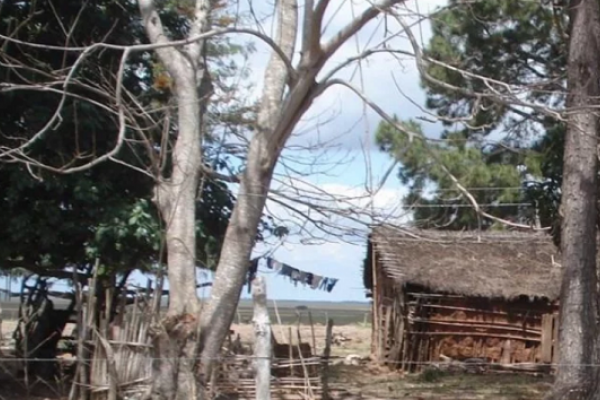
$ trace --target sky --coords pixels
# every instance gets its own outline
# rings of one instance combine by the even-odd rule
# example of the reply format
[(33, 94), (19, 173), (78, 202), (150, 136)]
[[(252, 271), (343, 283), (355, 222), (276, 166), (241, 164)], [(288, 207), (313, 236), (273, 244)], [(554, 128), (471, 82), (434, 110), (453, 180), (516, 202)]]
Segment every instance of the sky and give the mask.
[[(318, 215), (305, 206), (294, 205), (317, 220), (327, 220), (332, 225), (352, 229), (355, 234), (341, 237), (325, 234), (279, 204), (269, 201), (265, 212), (290, 230), (290, 235), (281, 243), (256, 244), (254, 256), (272, 253), (272, 257), (293, 267), (322, 276), (339, 279), (331, 293), (300, 286), (295, 286), (285, 277), (272, 273), (261, 264), (258, 274), (266, 278), (268, 297), (272, 299), (307, 301), (367, 301), (362, 281), (362, 267), (366, 249), (367, 224), (371, 221), (367, 214), (377, 213), (378, 219), (403, 224), (411, 217), (398, 208), (406, 191), (399, 183), (395, 170), (377, 191), (372, 190), (394, 163), (391, 158), (377, 149), (374, 143), (374, 132), (381, 118), (366, 107), (360, 98), (345, 88), (333, 86), (318, 98), (301, 121), (283, 154), (285, 161), (278, 166), (274, 188), (288, 193), (290, 197), (317, 203), (339, 210), (354, 211), (355, 221), (340, 217), (333, 212)], [(377, 55), (362, 63), (360, 68), (347, 68), (335, 76), (349, 81), (386, 112), (404, 119), (424, 116), (424, 94), (419, 85), (419, 77), (413, 59), (400, 60), (388, 55)], [(381, 41), (385, 36), (383, 19), (378, 19), (369, 24), (354, 38), (341, 48), (325, 67), (325, 71)], [(324, 41), (329, 38), (370, 3), (363, 0), (331, 0), (325, 19)], [(269, 47), (259, 41), (248, 39), (256, 45), (256, 51), (250, 55), (249, 64), (252, 87), (249, 97), (256, 99), (260, 94), (265, 68), (270, 54)], [(252, 11), (264, 32), (271, 32), (272, 1), (242, 0), (242, 11)], [(447, 0), (429, 0), (416, 3), (412, 0), (405, 3), (406, 15), (425, 14), (445, 4)], [(425, 45), (431, 35), (428, 21), (413, 24), (413, 34)], [(411, 52), (410, 45), (404, 36), (400, 35), (389, 42), (389, 47)], [(440, 125), (424, 123), (423, 128), (426, 136), (438, 136), (441, 130)], [(199, 281), (211, 281), (211, 273), (199, 272)], [(399, 31), (398, 24), (388, 20), (387, 28), (393, 32)], [(209, 296), (210, 288), (201, 290), (201, 296)], [(314, 193), (318, 193), (319, 200), (312, 200)], [(290, 173), (288, 167), (292, 167), (298, 172)], [(242, 298), (250, 297), (245, 289)]]
[[(340, 204), (341, 208), (355, 207), (366, 210), (369, 203), (379, 211), (377, 215), (387, 215), (396, 223), (406, 222), (410, 217), (397, 208), (406, 192), (399, 182), (394, 171), (376, 194), (368, 194), (369, 182), (379, 182), (394, 160), (380, 151), (374, 145), (374, 132), (381, 118), (372, 111), (365, 108), (361, 99), (346, 89), (334, 87), (324, 93), (312, 106), (296, 129), (297, 134), (289, 141), (294, 147), (283, 153), (287, 162), (295, 158), (326, 160), (327, 166), (309, 170), (306, 174), (293, 174), (287, 179), (302, 189), (289, 192), (302, 198), (304, 186), (313, 193), (316, 189), (346, 198), (355, 197)], [(314, 228), (307, 233), (297, 228), (298, 218), (271, 201), (267, 206), (267, 213), (278, 218), (294, 232), (282, 245), (257, 245), (254, 252), (255, 257), (274, 250), (273, 258), (307, 272), (339, 279), (331, 293), (300, 286), (295, 286), (286, 278), (271, 272), (261, 264), (258, 275), (265, 276), (269, 298), (305, 301), (367, 301), (362, 281), (362, 265), (366, 250), (364, 236), (368, 231), (366, 226), (339, 218), (333, 214), (319, 217), (335, 221), (345, 226), (357, 228), (364, 235), (340, 240), (336, 236), (328, 237)], [(354, 68), (349, 68), (338, 75), (361, 88), (366, 95), (388, 113), (405, 119), (423, 116), (424, 94), (419, 85), (419, 77), (413, 60), (400, 61), (390, 56), (377, 56), (361, 64), (361, 74)], [(367, 48), (369, 42), (376, 43), (384, 37), (383, 24), (376, 20), (363, 29), (356, 39), (346, 44), (325, 68), (329, 68)], [(330, 11), (341, 10), (334, 17), (331, 11), (324, 21), (332, 20), (323, 35), (329, 37), (363, 9), (369, 2), (336, 0), (328, 7)], [(262, 76), (270, 54), (267, 46), (255, 41), (257, 50), (250, 58), (251, 75), (256, 79), (254, 95), (259, 96), (262, 83)], [(413, 32), (422, 43), (427, 43), (430, 36), (429, 22), (414, 25)], [(423, 14), (445, 4), (446, 0), (430, 0), (418, 3)], [(401, 37), (390, 42), (390, 47), (412, 50), (407, 40)], [(427, 136), (438, 136), (441, 130), (440, 126), (424, 123), (424, 130)], [(259, 18), (269, 14), (272, 10), (267, 6), (253, 9)], [(415, 1), (408, 1), (405, 6), (410, 10), (417, 11)], [(319, 151), (300, 151), (302, 147), (318, 148)], [(271, 24), (267, 19), (262, 27), (268, 32)], [(280, 165), (277, 170), (281, 174), (285, 173), (285, 168)], [(320, 152), (325, 148), (331, 148), (324, 156)], [(250, 297), (245, 289), (242, 297)], [(210, 290), (206, 289), (202, 295), (209, 295)], [(275, 187), (283, 187), (277, 181)], [(367, 223), (368, 218), (360, 217)]]

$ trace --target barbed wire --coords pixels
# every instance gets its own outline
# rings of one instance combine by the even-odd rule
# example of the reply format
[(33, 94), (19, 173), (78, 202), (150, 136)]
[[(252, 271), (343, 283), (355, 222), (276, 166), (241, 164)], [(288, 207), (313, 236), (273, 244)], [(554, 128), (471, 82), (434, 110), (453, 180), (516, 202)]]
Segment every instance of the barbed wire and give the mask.
[[(456, 204), (450, 203), (446, 204), (440, 203), (434, 204), (417, 204), (405, 205), (401, 206), (405, 209), (418, 208), (450, 208), (448, 209), (457, 208), (475, 208), (470, 204), (464, 203), (460, 204)], [(509, 207), (514, 207), (535, 206), (531, 203), (477, 203), (481, 207), (490, 207), (494, 208)]]
[[(370, 363), (382, 365), (435, 366), (486, 366), (490, 367), (499, 366), (511, 368), (534, 366), (550, 368), (557, 367), (600, 367), (600, 363), (559, 363), (525, 362), (519, 363), (515, 362), (509, 363), (498, 363), (491, 361), (485, 361), (484, 357), (471, 357), (460, 360), (456, 359), (433, 361), (417, 361), (387, 360), (378, 362), (371, 359), (371, 355), (348, 354), (350, 355), (333, 355), (329, 356), (315, 355), (303, 357), (304, 360), (318, 358), (324, 361), (339, 360), (347, 360), (350, 358), (359, 358), (365, 363)], [(235, 355), (204, 358), (214, 361), (222, 361), (246, 359), (249, 360), (260, 360), (269, 359), (275, 361), (289, 361), (289, 358), (248, 355), (239, 354)], [(0, 363), (31, 362), (39, 363), (46, 362), (61, 362), (70, 361), (69, 359), (61, 358), (22, 358), (0, 357)], [(202, 357), (144, 357), (144, 361), (200, 361)], [(79, 359), (74, 356), (71, 360), (74, 362), (90, 362), (98, 359), (96, 358), (85, 358)], [(292, 347), (297, 347), (293, 343)]]

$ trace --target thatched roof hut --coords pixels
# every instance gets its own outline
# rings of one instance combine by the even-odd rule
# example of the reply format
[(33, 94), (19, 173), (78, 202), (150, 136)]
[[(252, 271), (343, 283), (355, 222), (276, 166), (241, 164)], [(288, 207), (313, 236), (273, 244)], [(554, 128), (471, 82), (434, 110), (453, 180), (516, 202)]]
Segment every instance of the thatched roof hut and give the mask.
[[(379, 226), (373, 229), (370, 239), (371, 246), (377, 253), (382, 269), (399, 284), (412, 283), (427, 287), (433, 290), (456, 294), (489, 297), (514, 298), (519, 296), (542, 297), (554, 300), (559, 296), (561, 277), (558, 250), (548, 235), (543, 233), (505, 232), (506, 231), (460, 232), (402, 229), (386, 226)], [(366, 261), (365, 284), (368, 289), (372, 289), (370, 279), (372, 262)]]
[(541, 233), (507, 232), (503, 231), (469, 232), (430, 231), (378, 226), (371, 232), (364, 272), (365, 287), (371, 291), (373, 300), (373, 326), (372, 351), (382, 363), (412, 370), (445, 357), (460, 360), (476, 357), (500, 364), (522, 363), (544, 365), (554, 361), (556, 356), (557, 318), (562, 269), (558, 261), (558, 250), (548, 235)]

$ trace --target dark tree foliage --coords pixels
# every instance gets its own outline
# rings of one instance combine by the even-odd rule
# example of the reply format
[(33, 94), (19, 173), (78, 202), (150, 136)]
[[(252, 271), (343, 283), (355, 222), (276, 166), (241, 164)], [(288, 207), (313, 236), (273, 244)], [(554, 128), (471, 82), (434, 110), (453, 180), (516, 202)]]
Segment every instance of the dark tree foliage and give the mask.
[[(530, 208), (521, 206), (525, 201), (521, 188), (527, 182), (528, 176), (524, 172), (529, 164), (533, 163), (527, 152), (506, 152), (498, 146), (482, 145), (469, 141), (464, 131), (447, 132), (442, 136), (445, 140), (426, 143), (421, 139), (415, 139), (410, 144), (408, 136), (386, 123), (381, 123), (376, 134), (376, 141), (381, 150), (389, 154), (400, 163), (398, 178), (408, 189), (408, 193), (403, 200), (405, 206), (412, 211), (415, 226), (430, 229), (460, 230), (469, 229), (500, 229), (502, 225), (480, 217), (472, 207), (472, 203), (462, 194), (446, 171), (450, 172), (462, 185), (468, 189), (482, 209), (491, 215), (518, 223), (535, 223), (535, 215)], [(420, 125), (412, 120), (405, 123), (411, 130), (422, 134)]]
[[(78, 173), (64, 175), (36, 166), (35, 161), (57, 169), (82, 165), (112, 149), (118, 136), (118, 120), (113, 108), (117, 74), (122, 51), (106, 49), (91, 52), (78, 67), (69, 86), (70, 93), (50, 129), (22, 153), (10, 152), (30, 139), (51, 120), (61, 100), (61, 82), (81, 52), (53, 50), (19, 44), (0, 38), (0, 184), (3, 188), (0, 200), (2, 215), (0, 219), (0, 269), (23, 267), (33, 272), (54, 276), (69, 276), (64, 269), (71, 266), (86, 272), (98, 257), (106, 271), (120, 272), (155, 269), (163, 254), (161, 221), (152, 201), (154, 178), (121, 164), (152, 172), (152, 164), (146, 143), (142, 142), (130, 123), (126, 135), (129, 141), (115, 157), (120, 163), (108, 161)], [(122, 45), (146, 42), (136, 3), (104, 0), (18, 1), (0, 1), (0, 34), (26, 42), (56, 46), (82, 47), (101, 42)], [(214, 269), (234, 199), (225, 183), (206, 179), (197, 202), (198, 265)], [(165, 105), (169, 101), (168, 83), (151, 53), (138, 52), (130, 54), (124, 76), (124, 88), (145, 105)], [(252, 115), (251, 109), (235, 106), (227, 110), (220, 109), (212, 115), (205, 145), (205, 161), (216, 169), (227, 168), (229, 156), (210, 135), (228, 129), (242, 129)], [(226, 40), (211, 43), (209, 58), (214, 66), (215, 81), (239, 72), (235, 65), (222, 62), (220, 56), (243, 51)], [(185, 11), (168, 5), (163, 7), (166, 25), (175, 36), (183, 36), (188, 29)], [(161, 142), (162, 127), (145, 132), (151, 146), (168, 155), (169, 142)], [(176, 125), (171, 125), (169, 141), (176, 135)], [(162, 111), (156, 111), (154, 117), (163, 121)], [(221, 93), (231, 89), (222, 84)], [(131, 122), (137, 117), (129, 115)]]

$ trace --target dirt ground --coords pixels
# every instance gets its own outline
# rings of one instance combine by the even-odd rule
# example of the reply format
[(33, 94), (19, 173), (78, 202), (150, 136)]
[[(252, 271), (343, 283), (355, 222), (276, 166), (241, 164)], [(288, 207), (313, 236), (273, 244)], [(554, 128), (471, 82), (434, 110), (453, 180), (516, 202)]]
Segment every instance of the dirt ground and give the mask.
[[(367, 399), (371, 400), (390, 399), (421, 400), (537, 400), (541, 399), (550, 386), (550, 378), (508, 374), (504, 375), (493, 374), (477, 375), (444, 373), (433, 370), (417, 375), (405, 375), (376, 366), (369, 360), (371, 329), (370, 325), (364, 324), (334, 326), (333, 335), (335, 339), (332, 348), (333, 359), (330, 379), (331, 391), (334, 399), (345, 400)], [(0, 382), (0, 400), (19, 400), (27, 398), (32, 400), (53, 399), (59, 398), (58, 393), (42, 388), (29, 392), (22, 385)], [(322, 353), (325, 340), (325, 325), (317, 324), (312, 328), (306, 325), (300, 326), (301, 341), (312, 345), (313, 337), (313, 328), (317, 355)], [(291, 331), (293, 342), (297, 343), (296, 325), (273, 325), (274, 336), (278, 342), (288, 342)], [(249, 324), (233, 324), (234, 337), (239, 334), (241, 342), (248, 346), (252, 343), (253, 326)], [(2, 332), (4, 338), (10, 337), (15, 326), (13, 321), (3, 321)], [(347, 365), (349, 357), (362, 357), (361, 365)]]
[[(337, 358), (341, 358), (350, 355), (368, 356), (370, 347), (371, 329), (370, 325), (341, 325), (333, 327), (333, 333), (334, 341), (340, 343), (332, 345), (332, 357)], [(316, 354), (322, 354), (324, 348), (326, 332), (326, 326), (321, 324), (315, 324), (312, 329), (309, 325), (301, 325), (299, 328), (301, 341), (306, 342), (312, 345), (313, 328), (316, 346)], [(297, 335), (298, 327), (295, 325), (272, 325), (272, 329), (276, 340), (282, 343), (289, 343), (289, 338), (291, 333), (293, 343), (297, 343)], [(235, 333), (240, 335), (241, 343), (251, 343), (254, 333), (252, 324), (233, 324), (231, 328)]]

